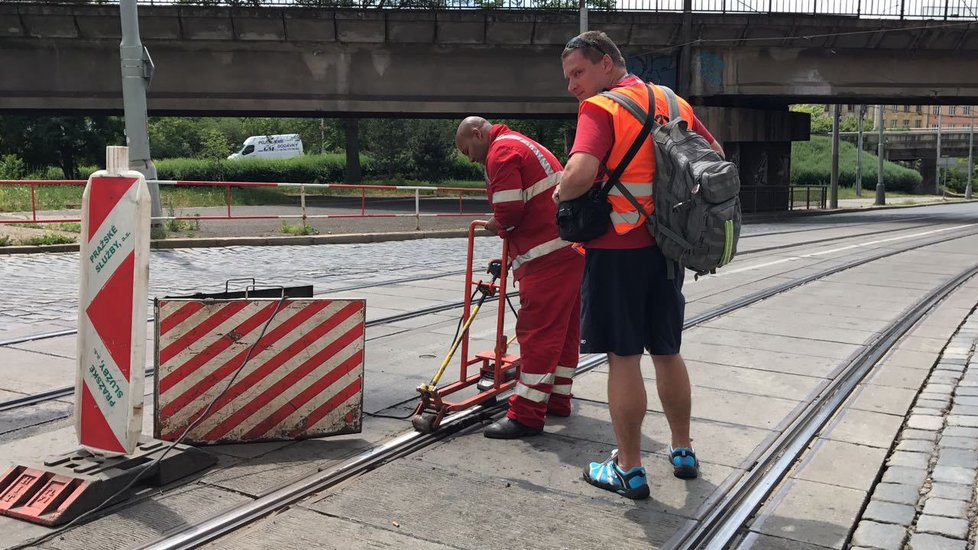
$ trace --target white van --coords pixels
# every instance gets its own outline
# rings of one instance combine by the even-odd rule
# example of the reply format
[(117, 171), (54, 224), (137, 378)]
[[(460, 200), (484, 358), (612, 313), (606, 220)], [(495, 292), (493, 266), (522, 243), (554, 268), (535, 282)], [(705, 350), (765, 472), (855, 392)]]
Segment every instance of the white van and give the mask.
[(237, 160), (257, 158), (266, 159), (287, 159), (303, 155), (303, 146), (299, 134), (282, 134), (278, 135), (250, 136), (245, 140), (240, 151), (229, 156), (227, 160)]

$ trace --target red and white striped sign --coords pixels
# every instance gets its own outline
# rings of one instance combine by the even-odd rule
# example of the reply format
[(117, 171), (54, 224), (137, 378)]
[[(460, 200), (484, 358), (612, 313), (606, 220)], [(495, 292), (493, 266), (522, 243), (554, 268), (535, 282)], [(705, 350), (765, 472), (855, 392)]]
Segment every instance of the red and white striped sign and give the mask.
[[(282, 303), (274, 299), (216, 300), (166, 299), (156, 302), (157, 354), (155, 438), (172, 441), (178, 438), (217, 399), (210, 411), (184, 438), (187, 443), (207, 443), (294, 439), (344, 433), (357, 433), (361, 430), (365, 323), (365, 304), (364, 300), (290, 299)], [(234, 376), (250, 353), (250, 358), (240, 374)], [(270, 319), (265, 335), (257, 340)]]
[(150, 198), (147, 186), (141, 174), (128, 170), (128, 153), (126, 147), (108, 147), (107, 152), (108, 170), (96, 172), (89, 180), (83, 196), (78, 343), (79, 366), (76, 378), (75, 403), (75, 425), (80, 444), (88, 449), (105, 454), (127, 454), (133, 452), (142, 429), (143, 390), (145, 357), (147, 292), (149, 270)]

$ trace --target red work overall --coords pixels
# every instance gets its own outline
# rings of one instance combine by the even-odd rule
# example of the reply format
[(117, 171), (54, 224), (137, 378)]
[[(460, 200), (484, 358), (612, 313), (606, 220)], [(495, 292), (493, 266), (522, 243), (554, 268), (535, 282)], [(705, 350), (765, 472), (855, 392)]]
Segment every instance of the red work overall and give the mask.
[(543, 427), (547, 411), (563, 416), (570, 415), (572, 377), (578, 363), (579, 349), (580, 283), (584, 267), (584, 257), (570, 248), (572, 244), (559, 239), (555, 220), (556, 206), (552, 199), (553, 188), (559, 183), (562, 168), (556, 157), (538, 143), (502, 125), (494, 125), (486, 163), (487, 191), (500, 236), (508, 237), (511, 268), (520, 290), (520, 309), (515, 332), (520, 346), (521, 368), (515, 394), (510, 400), (508, 417), (532, 428)]

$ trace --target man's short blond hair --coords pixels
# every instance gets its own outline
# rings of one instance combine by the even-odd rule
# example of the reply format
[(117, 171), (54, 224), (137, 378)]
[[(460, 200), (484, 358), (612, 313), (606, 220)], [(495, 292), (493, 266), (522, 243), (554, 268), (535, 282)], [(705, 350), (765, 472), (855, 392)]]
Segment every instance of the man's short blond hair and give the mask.
[(593, 63), (598, 63), (606, 54), (610, 57), (614, 65), (620, 67), (625, 67), (626, 64), (624, 58), (616, 44), (602, 31), (586, 31), (568, 41), (562, 53), (561, 58), (563, 59), (576, 50), (580, 50), (585, 57)]

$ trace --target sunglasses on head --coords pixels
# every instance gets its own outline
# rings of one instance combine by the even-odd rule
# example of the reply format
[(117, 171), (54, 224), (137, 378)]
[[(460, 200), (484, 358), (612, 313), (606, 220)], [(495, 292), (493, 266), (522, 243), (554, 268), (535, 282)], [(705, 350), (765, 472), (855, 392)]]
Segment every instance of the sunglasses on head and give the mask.
[(576, 36), (566, 43), (565, 49), (573, 49), (592, 48), (604, 55), (609, 55), (600, 45), (598, 42), (584, 38), (580, 36)]

